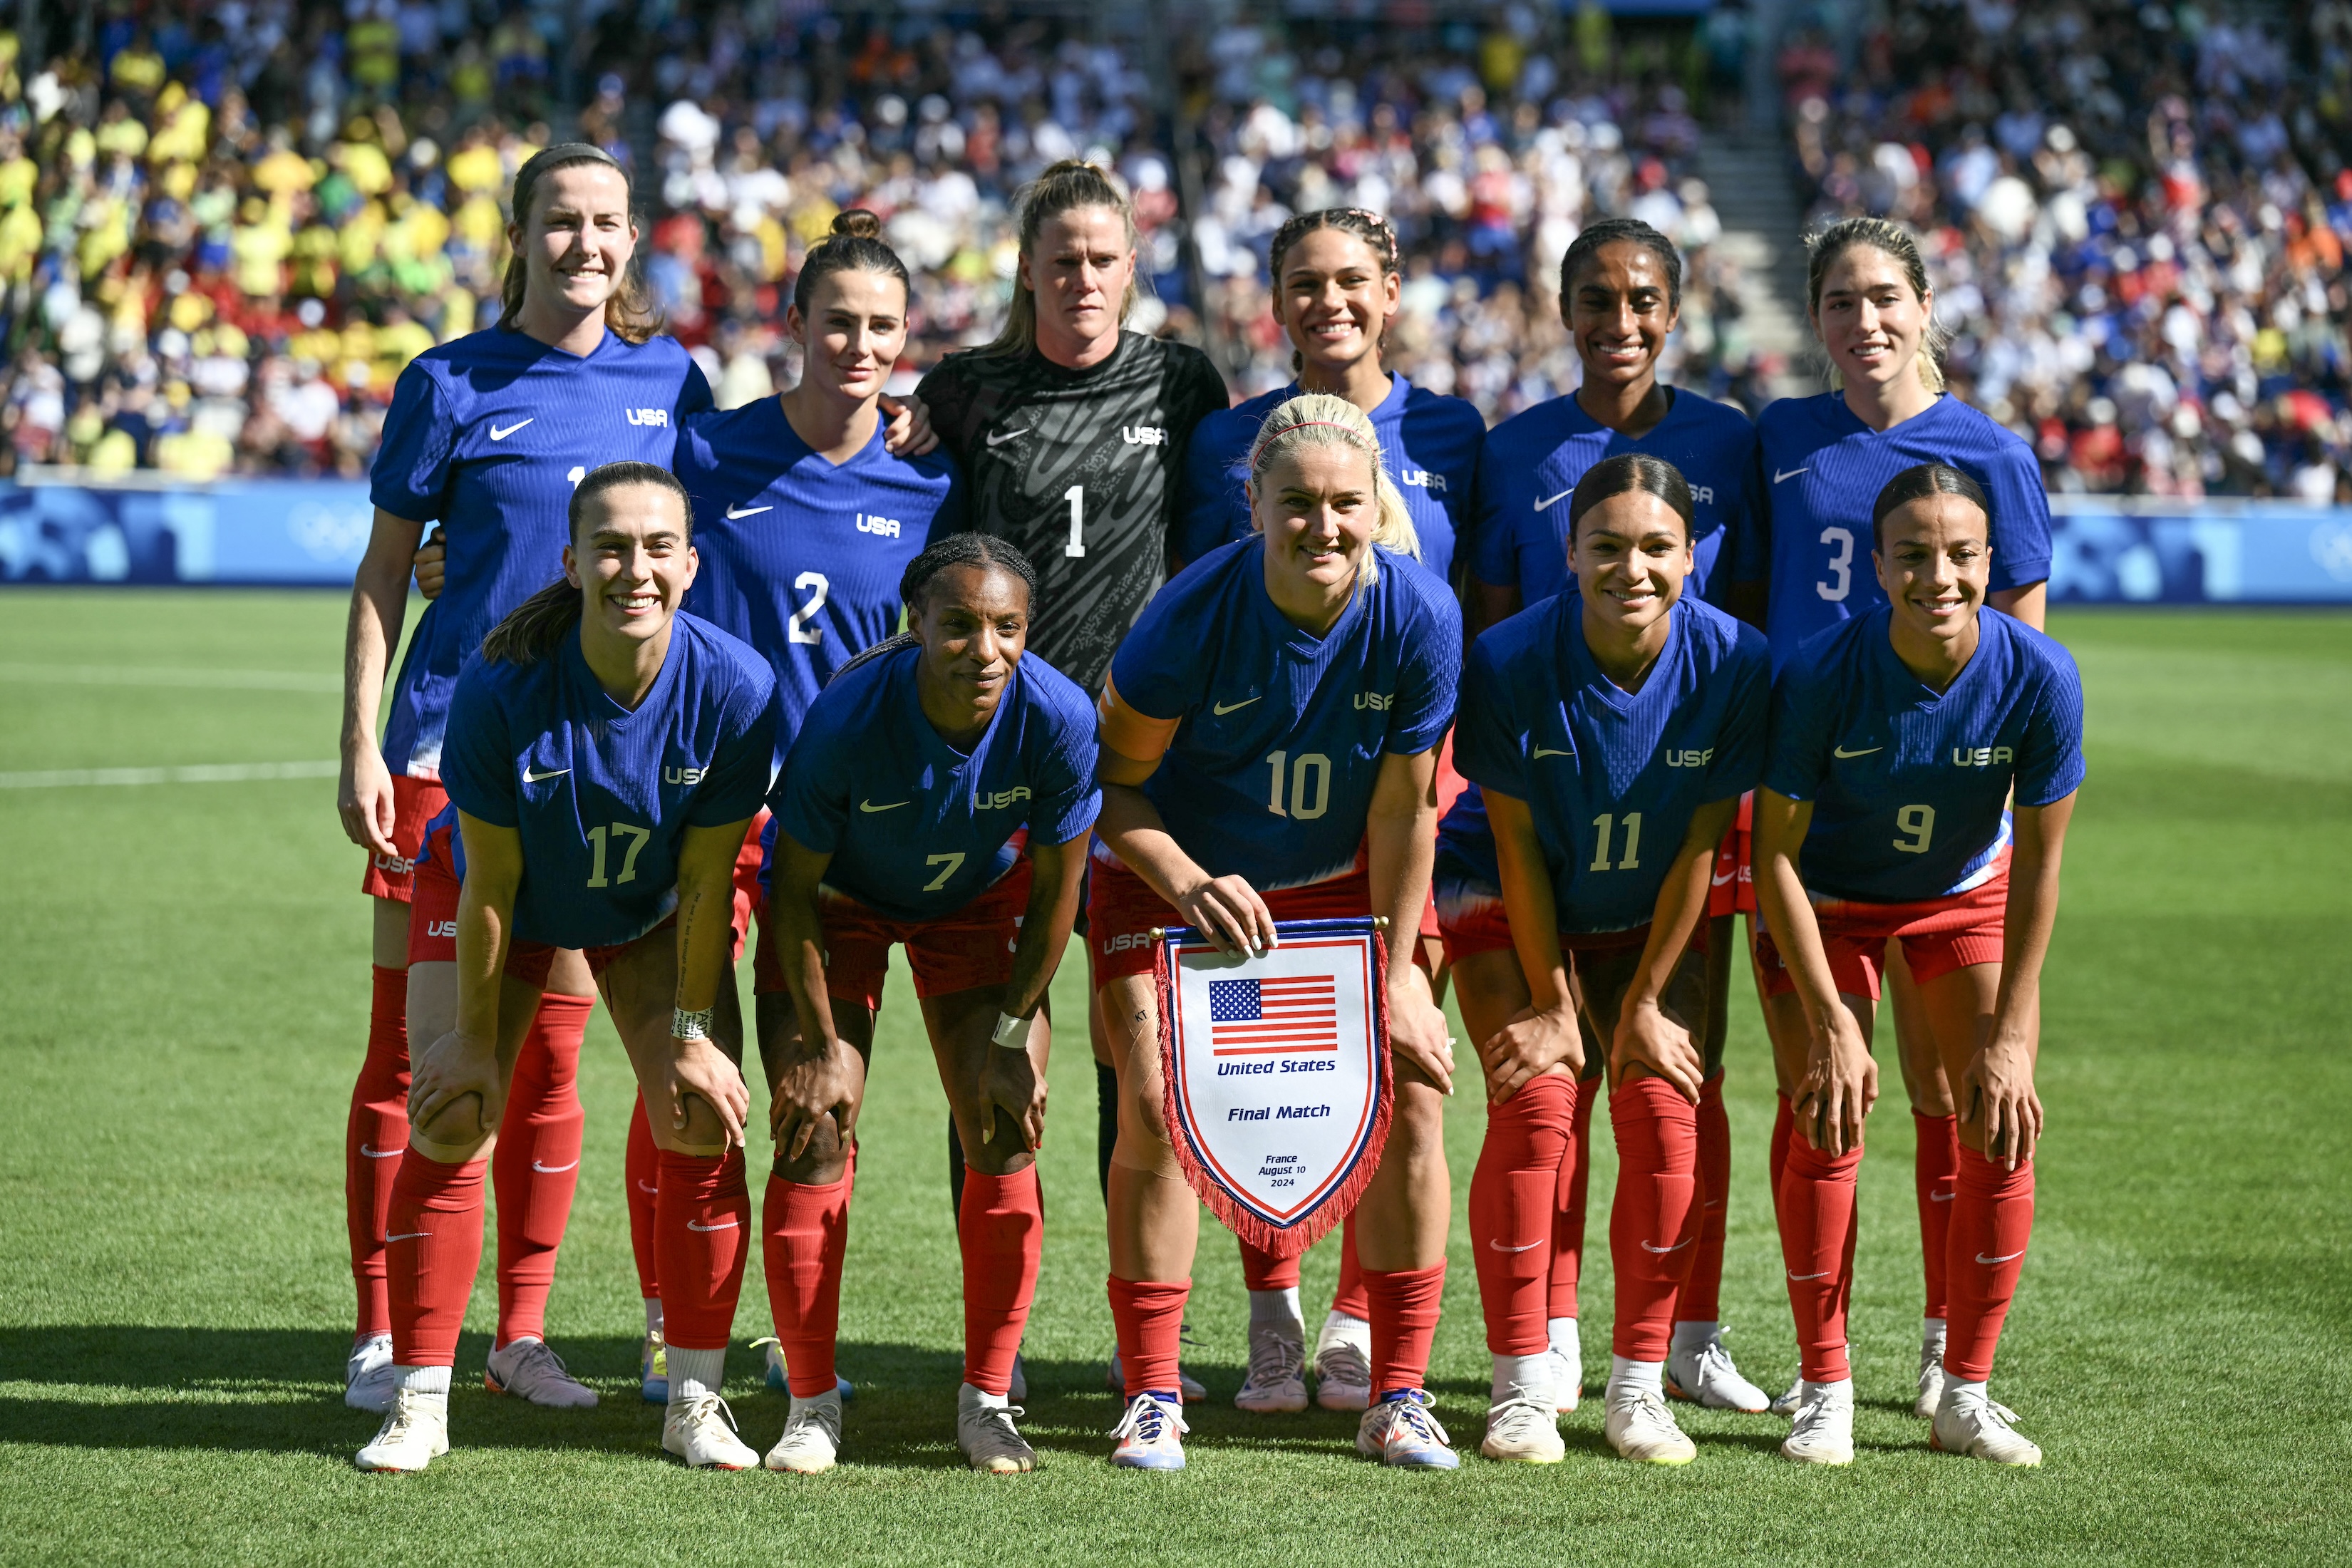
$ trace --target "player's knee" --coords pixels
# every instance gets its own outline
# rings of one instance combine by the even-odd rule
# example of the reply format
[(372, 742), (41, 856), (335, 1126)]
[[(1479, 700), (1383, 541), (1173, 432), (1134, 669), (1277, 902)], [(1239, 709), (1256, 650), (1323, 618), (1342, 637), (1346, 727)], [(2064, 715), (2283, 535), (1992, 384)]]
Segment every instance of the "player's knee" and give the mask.
[(1433, 1085), (1423, 1082), (1407, 1082), (1401, 1073), (1395, 1087), (1389, 1146), (1391, 1151), (1412, 1157), (1433, 1153), (1443, 1158), (1444, 1095)]
[(793, 1157), (780, 1145), (772, 1173), (782, 1180), (804, 1185), (829, 1185), (840, 1180), (846, 1173), (848, 1146), (834, 1115), (819, 1117), (806, 1146), (798, 1156)]

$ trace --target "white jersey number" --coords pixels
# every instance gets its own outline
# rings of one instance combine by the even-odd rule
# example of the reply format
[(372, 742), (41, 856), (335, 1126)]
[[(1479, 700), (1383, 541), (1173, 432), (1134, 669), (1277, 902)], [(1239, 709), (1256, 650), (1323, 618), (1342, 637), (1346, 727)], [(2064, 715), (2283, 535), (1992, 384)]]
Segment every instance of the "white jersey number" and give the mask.
[[(1594, 871), (1605, 871), (1612, 868), (1611, 857), (1613, 815), (1603, 813), (1592, 819), (1596, 836), (1595, 855), (1588, 869)], [(1629, 813), (1622, 818), (1625, 836), (1622, 856), (1615, 863), (1615, 869), (1638, 869), (1638, 853), (1641, 835), (1642, 813)]]
[(1833, 546), (1836, 552), (1826, 564), (1826, 570), (1834, 576), (1834, 583), (1824, 581), (1815, 584), (1821, 599), (1831, 602), (1843, 602), (1848, 597), (1852, 585), (1852, 564), (1854, 553), (1853, 534), (1844, 527), (1824, 528), (1820, 536), (1821, 542)]
[[(1332, 765), (1328, 756), (1321, 753), (1303, 753), (1293, 762), (1286, 752), (1277, 751), (1265, 756), (1271, 770), (1269, 813), (1310, 821), (1327, 814)], [(1288, 788), (1287, 806), (1285, 802), (1286, 773)]]
[(1084, 513), (1084, 492), (1082, 485), (1074, 485), (1064, 493), (1068, 508), (1068, 537), (1065, 551), (1066, 558), (1084, 558), (1087, 552), (1083, 539)]
[(1897, 812), (1895, 820), (1899, 830), (1907, 837), (1893, 840), (1893, 847), (1901, 853), (1926, 854), (1931, 844), (1936, 813), (1931, 805), (1921, 804), (1904, 806)]
[[(617, 822), (607, 827), (602, 826), (587, 829), (586, 836), (593, 848), (592, 869), (585, 886), (600, 888), (615, 883), (625, 883), (634, 879), (635, 860), (639, 852), (650, 837), (650, 828)], [(616, 844), (626, 841), (620, 873), (607, 883), (608, 834), (611, 841)]]
[(788, 642), (794, 644), (814, 645), (821, 642), (824, 628), (810, 625), (814, 618), (825, 605), (830, 584), (824, 575), (814, 572), (803, 572), (794, 579), (794, 589), (803, 591), (814, 590), (804, 605), (791, 616), (788, 627)]

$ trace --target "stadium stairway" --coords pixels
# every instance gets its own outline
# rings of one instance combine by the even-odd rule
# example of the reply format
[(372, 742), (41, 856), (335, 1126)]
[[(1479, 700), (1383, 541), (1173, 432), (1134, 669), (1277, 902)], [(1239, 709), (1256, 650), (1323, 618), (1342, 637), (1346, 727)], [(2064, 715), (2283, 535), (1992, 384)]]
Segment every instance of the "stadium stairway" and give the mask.
[(1785, 150), (1778, 132), (1715, 129), (1702, 134), (1698, 168), (1724, 230), (1716, 247), (1741, 269), (1742, 324), (1754, 352), (1781, 367), (1770, 380), (1775, 396), (1806, 395), (1822, 389), (1811, 362), (1812, 344), (1804, 317), (1805, 264), (1800, 237), (1803, 214), (1790, 178)]

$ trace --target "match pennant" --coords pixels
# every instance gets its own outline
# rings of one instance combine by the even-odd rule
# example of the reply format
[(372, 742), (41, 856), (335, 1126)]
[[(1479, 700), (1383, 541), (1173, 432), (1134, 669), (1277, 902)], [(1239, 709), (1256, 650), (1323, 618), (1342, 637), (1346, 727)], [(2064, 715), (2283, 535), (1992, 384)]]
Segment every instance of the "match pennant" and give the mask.
[(1377, 1169), (1391, 1118), (1392, 1092), (1386, 1051), (1385, 944), (1374, 919), (1278, 922), (1279, 945), (1255, 959), (1221, 952), (1190, 928), (1165, 929), (1155, 954), (1166, 1119), (1180, 1163), (1202, 1201), (1234, 1234), (1278, 1258), (1299, 1256), (1349, 1213)]

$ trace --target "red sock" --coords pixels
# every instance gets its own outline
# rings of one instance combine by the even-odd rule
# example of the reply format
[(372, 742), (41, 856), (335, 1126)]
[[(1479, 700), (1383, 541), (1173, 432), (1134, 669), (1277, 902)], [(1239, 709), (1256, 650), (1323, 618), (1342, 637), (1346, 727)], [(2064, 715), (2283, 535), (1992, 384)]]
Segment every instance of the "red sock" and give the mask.
[(1112, 1275), (1107, 1282), (1128, 1399), (1149, 1391), (1181, 1402), (1179, 1378), (1180, 1338), (1191, 1282), (1128, 1281)]
[(1253, 1291), (1277, 1290), (1297, 1288), (1300, 1282), (1300, 1263), (1298, 1258), (1278, 1258), (1255, 1246), (1246, 1239), (1237, 1237), (1245, 1288)]
[(659, 1196), (656, 1219), (656, 1247), (663, 1286), (667, 1342), (687, 1350), (722, 1350), (728, 1345), (746, 1259), (750, 1209), (741, 1150), (730, 1150), (724, 1158), (713, 1159), (660, 1151)]
[(1611, 1092), (1612, 1124), (1621, 1163), (1610, 1227), (1616, 1296), (1612, 1346), (1615, 1354), (1641, 1363), (1664, 1361), (1671, 1344), (1676, 1295), (1692, 1265), (1703, 1222), (1697, 1184), (1697, 1110), (1664, 1079), (1648, 1077), (1621, 1083)]
[(410, 1061), (405, 1022), (406, 970), (373, 966), (370, 1024), (366, 1051), (352, 1096), (346, 1134), (347, 1220), (357, 1299), (356, 1334), (364, 1338), (391, 1331), (384, 1243), (388, 1208), (409, 1135), (406, 1100), (410, 1085)]
[(771, 1175), (762, 1205), (764, 1266), (775, 1331), (787, 1366), (792, 1394), (805, 1400), (835, 1388), (840, 1284), (848, 1228), (851, 1181), (845, 1173), (840, 1181), (822, 1185), (796, 1184)]
[(1787, 1166), (1790, 1145), (1794, 1135), (1793, 1110), (1788, 1095), (1778, 1095), (1776, 1116), (1768, 1149), (1768, 1181), (1776, 1200), (1782, 1175)]
[(496, 1342), (501, 1345), (521, 1336), (544, 1337), (545, 1310), (577, 1183), (584, 1120), (576, 1083), (580, 1051), (593, 998), (547, 993), (520, 1047), (493, 1159), (492, 1178), (498, 1203), (499, 1321)]
[(1812, 1381), (1834, 1381), (1849, 1377), (1846, 1319), (1852, 1283), (1856, 1175), (1863, 1157), (1859, 1148), (1835, 1158), (1819, 1151), (1802, 1137), (1791, 1136), (1787, 1145), (1787, 1162), (1779, 1184), (1777, 1205), (1786, 1271), (1799, 1342), (1802, 1376)]
[(1913, 1110), (1916, 1134), (1915, 1179), (1921, 1233), (1926, 1291), (1925, 1317), (1945, 1320), (1948, 1315), (1947, 1260), (1959, 1163), (1957, 1116), (1930, 1117)]
[(1440, 1312), (1446, 1267), (1443, 1261), (1425, 1268), (1392, 1271), (1365, 1270), (1364, 1280), (1370, 1305), (1372, 1396), (1375, 1402), (1390, 1393), (1423, 1387)]
[(1332, 1310), (1360, 1321), (1369, 1321), (1370, 1309), (1357, 1244), (1357, 1219), (1352, 1211), (1343, 1221), (1340, 1262)]
[(1730, 1174), (1730, 1132), (1722, 1098), (1723, 1077), (1719, 1073), (1703, 1083), (1696, 1121), (1696, 1158), (1702, 1215), (1699, 1235), (1688, 1278), (1682, 1286), (1672, 1315), (1676, 1321), (1717, 1321), (1720, 1318), (1719, 1293), (1727, 1235), (1727, 1196)]
[(659, 1276), (654, 1242), (656, 1205), (659, 1184), (659, 1152), (653, 1140), (641, 1095), (635, 1100), (625, 1143), (625, 1172), (630, 1237), (643, 1300), (659, 1300)]
[(395, 1364), (416, 1366), (453, 1366), (460, 1331), (481, 1258), (487, 1158), (457, 1164), (434, 1161), (412, 1150), (405, 1154), (390, 1201), (386, 1247), (391, 1324)]
[(1042, 1194), (1034, 1165), (1001, 1177), (967, 1168), (958, 1227), (964, 1270), (965, 1329), (965, 1382), (991, 1394), (1006, 1394), (1033, 1300), (1042, 1248)]
[(1579, 1081), (1570, 1138), (1559, 1173), (1549, 1274), (1548, 1317), (1555, 1319), (1579, 1317), (1578, 1289), (1584, 1241), (1591, 1160), (1590, 1129), (1593, 1104), (1600, 1097), (1601, 1080), (1597, 1078)]
[(1982, 1382), (1990, 1377), (1997, 1344), (2021, 1274), (2032, 1227), (2034, 1202), (2034, 1171), (2030, 1160), (2012, 1172), (1965, 1145), (1959, 1151), (1957, 1194), (1951, 1205), (1948, 1278), (1951, 1285), (1945, 1365), (1948, 1375), (1963, 1381)]
[(1538, 1076), (1517, 1090), (1508, 1101), (1488, 1109), (1486, 1130), (1468, 1195), (1469, 1226), (1489, 1352), (1497, 1355), (1533, 1355), (1548, 1349), (1549, 1272), (1559, 1171), (1574, 1118), (1578, 1085), (1565, 1075)]

